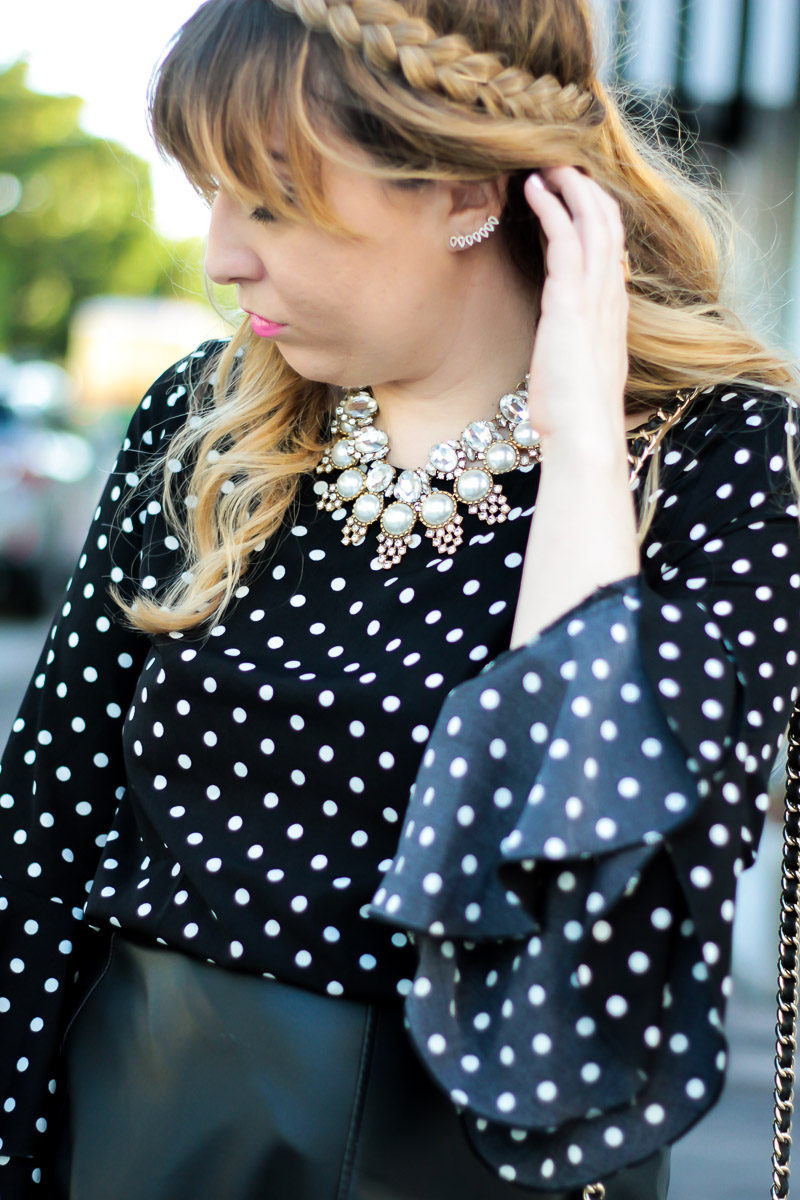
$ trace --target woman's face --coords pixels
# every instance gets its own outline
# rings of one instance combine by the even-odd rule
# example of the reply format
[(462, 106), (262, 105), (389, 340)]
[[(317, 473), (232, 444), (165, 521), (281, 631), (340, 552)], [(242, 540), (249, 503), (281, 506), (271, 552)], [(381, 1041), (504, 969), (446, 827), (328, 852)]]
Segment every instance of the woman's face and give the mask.
[[(371, 178), (354, 167), (325, 162), (323, 177), (325, 196), (335, 214), (357, 237), (348, 239), (308, 223), (272, 219), (260, 209), (254, 214), (229, 193), (221, 190), (213, 203), (205, 267), (212, 281), (237, 286), (239, 307), (256, 317), (253, 328), (274, 339), (286, 361), (303, 377), (343, 386), (404, 382), (438, 371), (457, 338), (465, 282), (464, 265), (449, 247), (450, 234), (470, 232), (486, 218), (465, 210), (457, 188), (437, 183), (407, 188)], [(274, 323), (278, 329), (264, 328), (264, 323)]]

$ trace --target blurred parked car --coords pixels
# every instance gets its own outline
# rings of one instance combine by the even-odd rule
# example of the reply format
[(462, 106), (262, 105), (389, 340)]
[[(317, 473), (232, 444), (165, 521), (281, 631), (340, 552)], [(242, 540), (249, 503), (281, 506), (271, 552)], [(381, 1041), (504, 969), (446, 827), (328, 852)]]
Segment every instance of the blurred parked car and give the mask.
[(89, 440), (69, 427), (71, 387), (68, 375), (55, 365), (44, 362), (16, 362), (0, 356), (0, 610), (22, 616), (35, 615), (51, 603), (55, 590), (62, 586), (75, 561), (85, 529), (88, 502), (96, 483), (93, 477), (94, 453)]

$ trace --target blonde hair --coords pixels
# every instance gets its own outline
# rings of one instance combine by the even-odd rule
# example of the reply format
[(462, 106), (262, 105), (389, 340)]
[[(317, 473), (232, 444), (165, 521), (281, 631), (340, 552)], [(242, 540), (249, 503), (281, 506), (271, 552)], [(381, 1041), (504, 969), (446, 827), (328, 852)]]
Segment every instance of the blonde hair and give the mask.
[[(745, 329), (721, 298), (730, 228), (720, 201), (688, 178), (634, 129), (597, 78), (590, 15), (586, 0), (306, 0), (208, 0), (180, 31), (155, 77), (150, 109), (154, 135), (164, 154), (176, 160), (197, 189), (210, 197), (221, 183), (252, 206), (264, 206), (285, 220), (311, 220), (330, 230), (341, 230), (326, 205), (320, 181), (324, 159), (341, 159), (341, 139), (369, 152), (368, 173), (393, 181), (485, 179), (510, 174), (500, 233), (522, 277), (539, 290), (545, 276), (540, 232), (522, 192), (524, 179), (536, 167), (571, 164), (583, 168), (620, 202), (631, 263), (627, 410), (648, 413), (680, 389), (743, 379), (793, 394), (798, 388), (792, 368)], [(191, 464), (188, 493), (180, 491), (165, 468), (165, 513), (181, 538), (187, 569), (163, 595), (120, 602), (134, 625), (148, 632), (171, 632), (219, 620), (252, 557), (279, 528), (304, 478), (320, 461), (333, 396), (330, 387), (298, 377), (273, 344), (264, 344), (243, 324), (214, 365), (213, 383), (196, 391), (189, 420), (163, 458)], [(270, 149), (270, 131), (280, 128), (292, 190), (291, 199)]]

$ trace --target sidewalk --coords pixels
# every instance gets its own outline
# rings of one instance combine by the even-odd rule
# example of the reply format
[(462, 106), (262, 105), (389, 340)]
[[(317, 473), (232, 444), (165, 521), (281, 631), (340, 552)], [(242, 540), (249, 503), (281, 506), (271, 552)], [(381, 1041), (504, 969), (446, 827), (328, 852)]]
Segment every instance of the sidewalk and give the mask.
[(772, 1084), (774, 1049), (774, 1005), (763, 998), (746, 994), (740, 985), (732, 997), (727, 1022), (730, 1041), (730, 1061), (727, 1085), (720, 1102), (691, 1133), (674, 1147), (669, 1200), (759, 1200), (769, 1195), (771, 1182), (772, 1122)]

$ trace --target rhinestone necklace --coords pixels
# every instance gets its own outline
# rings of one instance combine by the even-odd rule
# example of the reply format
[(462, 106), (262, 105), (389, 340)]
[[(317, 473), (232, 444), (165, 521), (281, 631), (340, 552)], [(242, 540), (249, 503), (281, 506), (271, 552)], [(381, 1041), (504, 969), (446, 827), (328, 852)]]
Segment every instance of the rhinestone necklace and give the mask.
[[(388, 462), (389, 443), (387, 434), (373, 426), (379, 405), (368, 390), (349, 390), (337, 406), (332, 420), (331, 439), (316, 470), (320, 476), (340, 472), (335, 480), (316, 482), (317, 508), (332, 513), (353, 505), (343, 524), (342, 544), (361, 545), (372, 525), (378, 528), (376, 564), (381, 569), (392, 569), (420, 538), (414, 527), (420, 522), (439, 555), (453, 555), (463, 541), (463, 518), (459, 505), (488, 525), (507, 520), (511, 507), (496, 476), (541, 462), (541, 439), (529, 422), (528, 375), (515, 390), (501, 397), (495, 418), (469, 423), (458, 438), (433, 445), (423, 467), (399, 471)], [(645, 424), (628, 433), (631, 488), (636, 486), (644, 463), (650, 458), (667, 429), (678, 421), (699, 390), (689, 394), (680, 393), (663, 405)]]
[[(539, 437), (528, 421), (527, 376), (514, 391), (502, 396), (494, 419), (471, 422), (458, 438), (433, 445), (422, 468), (399, 471), (386, 460), (389, 452), (388, 436), (373, 425), (378, 408), (375, 398), (366, 390), (348, 391), (336, 408), (331, 429), (332, 438), (316, 471), (320, 474), (340, 473), (335, 481), (317, 483), (318, 509), (333, 512), (353, 503), (343, 527), (342, 542), (346, 545), (362, 545), (371, 525), (379, 526), (376, 565), (387, 570), (397, 564), (419, 536), (414, 529), (419, 521), (439, 554), (452, 555), (463, 541), (463, 518), (458, 504), (487, 524), (505, 521), (511, 508), (500, 484), (494, 481), (497, 476), (540, 461)], [(440, 483), (452, 483), (451, 489), (443, 490)]]

